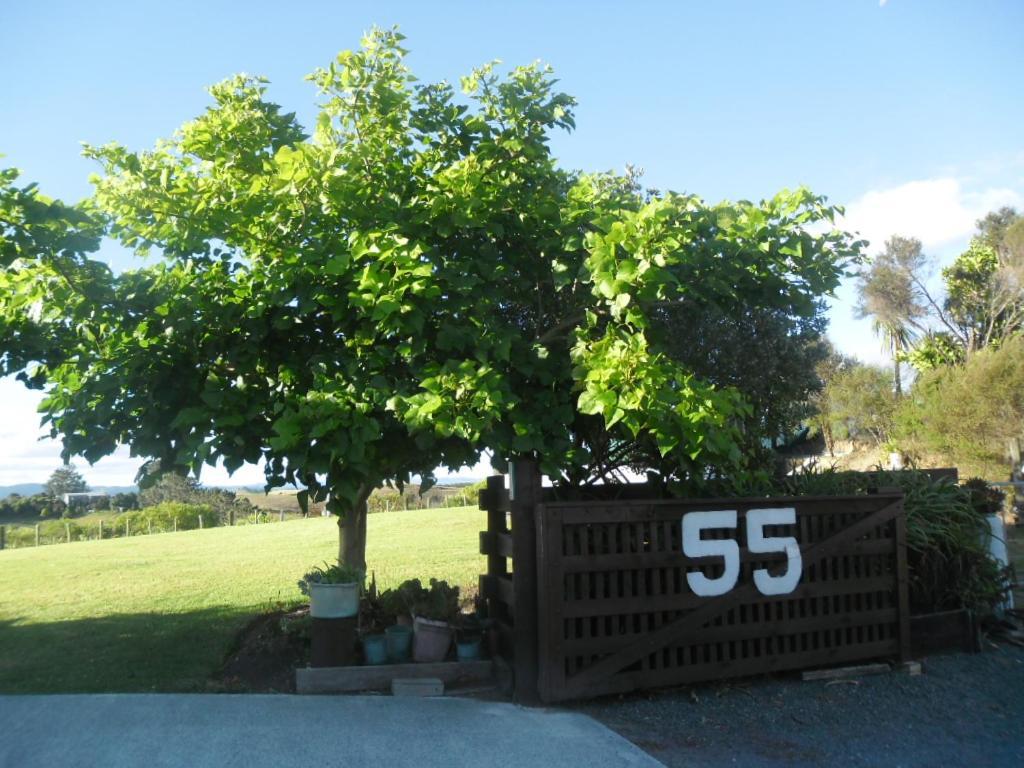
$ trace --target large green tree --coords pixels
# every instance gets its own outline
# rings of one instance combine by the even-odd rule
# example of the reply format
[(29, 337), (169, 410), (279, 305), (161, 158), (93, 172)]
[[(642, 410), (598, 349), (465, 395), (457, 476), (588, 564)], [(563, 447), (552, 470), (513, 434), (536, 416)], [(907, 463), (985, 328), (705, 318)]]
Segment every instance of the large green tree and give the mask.
[(765, 201), (709, 204), (690, 194), (642, 194), (629, 177), (577, 174), (557, 168), (548, 144), (552, 129), (572, 129), (574, 99), (555, 90), (551, 74), (541, 66), (519, 67), (500, 77), (490, 64), (462, 79), (462, 97), (448, 83), (420, 84), (409, 74), (399, 33), (379, 30), (312, 77), (322, 103), (312, 132), (266, 99), (263, 80), (238, 76), (211, 88), (214, 106), (148, 152), (111, 145), (86, 149), (101, 165), (84, 230), (98, 220), (124, 244), (159, 261), (115, 276), (77, 255), (68, 282), (57, 281), (55, 257), (40, 249), (12, 261), (4, 272), (0, 316), (8, 344), (7, 371), (23, 370), (29, 383), (47, 390), (43, 412), (68, 453), (96, 460), (122, 443), (180, 475), (221, 459), (229, 469), (262, 460), (270, 486), (299, 481), (342, 518), (341, 560), (364, 566), (366, 499), (373, 487), (473, 461), (483, 448), (499, 457), (535, 454), (555, 480), (590, 480), (623, 464), (642, 465), (667, 481), (697, 483), (714, 472), (742, 472), (740, 418), (751, 411), (738, 390), (712, 384), (668, 352), (666, 330), (661, 311), (678, 307), (723, 313), (772, 312), (795, 321), (812, 320), (861, 245), (828, 225), (837, 211), (803, 188)]
[(824, 384), (817, 367), (830, 353), (824, 334), (826, 320), (821, 314), (811, 317), (797, 317), (777, 308), (750, 307), (726, 312), (712, 306), (683, 306), (664, 310), (658, 331), (665, 340), (666, 353), (701, 379), (720, 387), (732, 387), (741, 393), (751, 409), (740, 419), (744, 433), (756, 441), (746, 448), (752, 454), (763, 438), (773, 441), (790, 436), (814, 411), (813, 401)]

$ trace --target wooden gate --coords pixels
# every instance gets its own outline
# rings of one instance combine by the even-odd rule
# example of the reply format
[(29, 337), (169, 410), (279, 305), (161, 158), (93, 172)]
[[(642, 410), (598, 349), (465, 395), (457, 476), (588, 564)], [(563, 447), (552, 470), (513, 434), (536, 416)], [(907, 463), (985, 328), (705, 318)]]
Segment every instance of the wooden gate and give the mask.
[[(902, 496), (894, 492), (865, 497), (636, 502), (546, 503), (538, 507), (539, 692), (545, 702), (646, 688), (890, 656), (908, 658), (909, 634)], [(722, 557), (687, 557), (683, 551), (683, 516), (708, 511), (735, 511), (736, 528), (715, 528), (710, 541), (734, 540), (740, 556), (735, 585), (722, 595), (698, 596), (690, 584), (694, 572), (714, 581), (725, 577)], [(771, 574), (787, 561), (784, 549), (770, 554), (752, 552), (748, 538), (752, 510), (794, 510), (794, 524), (770, 526), (771, 538), (793, 537), (799, 544), (800, 577), (793, 590), (784, 594), (762, 594), (756, 582), (756, 570)]]
[[(512, 663), (518, 700), (552, 702), (638, 689), (879, 658), (909, 656), (909, 616), (904, 518), (901, 493), (889, 490), (866, 496), (660, 501), (637, 499), (636, 487), (627, 490), (623, 499), (595, 501), (552, 501), (540, 487), (539, 478), (533, 475), (514, 481), (511, 503), (496, 481), (489, 487), (490, 531), (481, 536), (481, 548), (489, 557), (489, 574), (480, 581), (502, 634), (502, 655)], [(716, 551), (712, 556), (694, 552), (695, 540)], [(505, 558), (514, 560), (510, 575)]]

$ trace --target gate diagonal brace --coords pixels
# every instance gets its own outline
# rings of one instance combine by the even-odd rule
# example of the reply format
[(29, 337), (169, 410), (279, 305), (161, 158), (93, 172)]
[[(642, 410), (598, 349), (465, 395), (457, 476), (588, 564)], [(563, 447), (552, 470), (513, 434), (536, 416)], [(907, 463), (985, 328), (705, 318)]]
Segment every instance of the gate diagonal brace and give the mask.
[[(630, 665), (670, 644), (684, 644), (688, 641), (696, 638), (708, 623), (737, 605), (755, 596), (756, 588), (752, 582), (734, 590), (726, 596), (712, 599), (709, 603), (686, 614), (574, 675), (565, 682), (568, 692), (579, 694), (591, 683), (615, 674)], [(834, 554), (835, 550), (899, 516), (903, 510), (903, 500), (901, 495), (889, 504), (865, 518), (821, 541), (801, 547), (801, 556), (805, 565), (815, 564)]]

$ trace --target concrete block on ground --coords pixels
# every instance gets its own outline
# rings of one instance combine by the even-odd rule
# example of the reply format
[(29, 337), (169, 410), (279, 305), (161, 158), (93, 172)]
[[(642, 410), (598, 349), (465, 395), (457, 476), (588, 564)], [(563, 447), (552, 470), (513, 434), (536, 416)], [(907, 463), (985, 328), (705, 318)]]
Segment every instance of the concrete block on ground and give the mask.
[(900, 663), (897, 667), (898, 672), (911, 676), (917, 676), (921, 675), (923, 671), (922, 664), (918, 661), (908, 661)]

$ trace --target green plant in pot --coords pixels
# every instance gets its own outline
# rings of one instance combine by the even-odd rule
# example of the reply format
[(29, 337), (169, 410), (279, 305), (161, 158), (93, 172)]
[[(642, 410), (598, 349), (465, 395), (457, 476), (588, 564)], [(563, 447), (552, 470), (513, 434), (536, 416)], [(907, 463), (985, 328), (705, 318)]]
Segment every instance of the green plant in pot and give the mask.
[(460, 614), (457, 619), (455, 631), (456, 657), (458, 661), (478, 661), (481, 657), (482, 640), (484, 632), (484, 626), (477, 614)]
[(300, 590), (310, 598), (310, 615), (314, 618), (344, 618), (357, 616), (359, 609), (359, 598), (363, 575), (360, 571), (340, 564), (332, 565), (325, 563), (323, 567), (316, 567), (307, 572), (298, 583)]
[(411, 627), (413, 617), (416, 607), (427, 602), (430, 594), (429, 590), (423, 587), (419, 579), (410, 579), (401, 583), (395, 588), (382, 591), (378, 598), (378, 602), (381, 614), (398, 624), (406, 625)]
[(412, 659), (413, 615), (415, 607), (428, 601), (430, 592), (423, 587), (419, 579), (410, 579), (403, 582), (395, 588), (382, 591), (377, 598), (376, 603), (377, 616), (385, 623), (385, 632), (388, 661), (392, 663), (406, 663)]
[(446, 658), (451, 647), (454, 635), (453, 623), (459, 615), (459, 588), (448, 585), (447, 582), (430, 579), (430, 588), (413, 607), (413, 659), (418, 662), (433, 662), (442, 661)]

